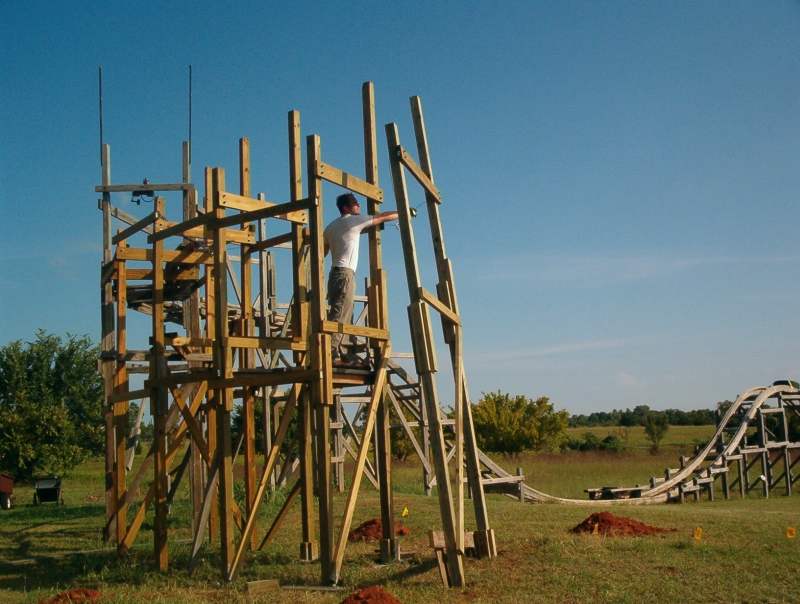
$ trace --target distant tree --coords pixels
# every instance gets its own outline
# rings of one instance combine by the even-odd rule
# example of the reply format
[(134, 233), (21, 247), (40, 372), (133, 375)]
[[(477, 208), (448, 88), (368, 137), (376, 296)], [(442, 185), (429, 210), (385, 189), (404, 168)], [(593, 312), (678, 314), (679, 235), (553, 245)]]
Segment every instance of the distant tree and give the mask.
[(667, 432), (669, 427), (667, 416), (663, 413), (655, 412), (649, 412), (646, 416), (644, 422), (644, 428), (647, 436), (651, 443), (651, 452), (656, 453), (659, 449), (660, 444)]
[(556, 411), (546, 395), (533, 400), (521, 395), (514, 395), (498, 392), (484, 394), (480, 401), (472, 407), (472, 411), (478, 445), (481, 449), (505, 453), (516, 454), (524, 450), (557, 450), (567, 441), (566, 430), (568, 422), (568, 413), (564, 411)]
[[(297, 455), (299, 451), (299, 424), (298, 417), (299, 411), (296, 407), (293, 413), (281, 451), (287, 455)], [(257, 397), (254, 407), (255, 437), (255, 448), (257, 453), (264, 453), (264, 404), (263, 399)], [(232, 435), (233, 447), (237, 445), (243, 432), (244, 416), (242, 405), (237, 405), (232, 416)], [(274, 407), (273, 403), (273, 422), (272, 429), (274, 434), (278, 427), (275, 422)]]
[(87, 337), (68, 336), (64, 338), (38, 330), (33, 342), (14, 341), (0, 348), (0, 468), (13, 474), (19, 479), (29, 479), (37, 473), (65, 473), (90, 455), (104, 451), (103, 386), (97, 370), (98, 351)]

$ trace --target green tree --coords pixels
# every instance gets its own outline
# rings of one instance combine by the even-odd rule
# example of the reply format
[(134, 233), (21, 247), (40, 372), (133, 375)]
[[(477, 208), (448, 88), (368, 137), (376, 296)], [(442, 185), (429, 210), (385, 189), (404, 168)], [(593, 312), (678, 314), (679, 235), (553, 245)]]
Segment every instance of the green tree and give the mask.
[(521, 395), (512, 395), (498, 391), (490, 393), (484, 393), (480, 401), (473, 406), (472, 410), (478, 446), (484, 450), (515, 454), (527, 450), (558, 450), (567, 440), (566, 429), (570, 415), (565, 411), (556, 411), (548, 397), (543, 396), (533, 400)]
[(651, 443), (651, 452), (656, 453), (659, 449), (660, 444), (667, 432), (669, 427), (667, 416), (663, 413), (657, 412), (650, 412), (645, 416), (644, 423), (644, 427), (647, 437)]
[(64, 473), (92, 454), (104, 451), (103, 390), (102, 381), (97, 371), (97, 350), (87, 337), (68, 336), (64, 338), (38, 330), (33, 342), (14, 341), (0, 348), (0, 468), (13, 474), (19, 479), (29, 479), (37, 473)]

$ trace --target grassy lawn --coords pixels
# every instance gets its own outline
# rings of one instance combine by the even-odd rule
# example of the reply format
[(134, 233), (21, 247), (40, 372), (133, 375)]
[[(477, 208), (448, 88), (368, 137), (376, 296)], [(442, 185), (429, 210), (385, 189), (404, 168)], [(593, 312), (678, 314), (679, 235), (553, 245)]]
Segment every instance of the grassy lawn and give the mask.
[[(608, 427), (582, 427), (568, 428), (567, 432), (570, 438), (579, 439), (586, 433), (592, 433), (601, 439), (609, 435), (615, 435), (624, 440), (629, 448), (640, 449), (648, 449), (651, 445), (646, 436), (643, 426), (626, 427), (610, 426)], [(660, 447), (691, 450), (695, 444), (704, 443), (713, 435), (716, 426), (706, 425), (704, 426), (670, 426), (662, 442)]]
[[(374, 544), (351, 544), (347, 550), (343, 574), (344, 591), (337, 593), (286, 591), (257, 601), (338, 602), (354, 587), (380, 582), (403, 602), (574, 602), (590, 600), (608, 602), (673, 601), (796, 601), (800, 585), (797, 562), (800, 557), (800, 539), (786, 539), (786, 527), (800, 525), (799, 497), (786, 498), (778, 488), (770, 499), (752, 499), (623, 508), (613, 510), (652, 524), (677, 530), (658, 537), (612, 538), (573, 535), (568, 530), (596, 509), (567, 506), (522, 504), (501, 495), (489, 495), (491, 519), (497, 535), (499, 559), (466, 561), (467, 589), (443, 590), (425, 532), (438, 526), (437, 498), (422, 495), (419, 467), (411, 462), (395, 466), (395, 503), (398, 510), (408, 506), (410, 535), (402, 540), (402, 549), (410, 556), (402, 562), (384, 566), (376, 564)], [(185, 490), (179, 492), (171, 513), (171, 572), (163, 575), (153, 570), (150, 555), (150, 516), (130, 557), (120, 561), (102, 542), (103, 506), (102, 461), (92, 459), (65, 480), (65, 507), (30, 505), (32, 489), (19, 486), (14, 510), (0, 512), (0, 602), (33, 602), (70, 586), (100, 589), (108, 602), (246, 602), (245, 581), (274, 578), (285, 584), (314, 584), (318, 579), (318, 566), (298, 563), (299, 515), (295, 506), (275, 541), (262, 552), (251, 554), (238, 580), (229, 586), (221, 581), (215, 547), (210, 547), (193, 573), (188, 572), (188, 503)], [(605, 484), (635, 484), (675, 463), (677, 445), (655, 456), (638, 449), (618, 456), (576, 452), (560, 455), (523, 455), (516, 459), (499, 459), (509, 470), (521, 465), (533, 486), (557, 495), (582, 496), (583, 488)], [(354, 522), (359, 522), (379, 515), (378, 494), (365, 482)], [(691, 534), (696, 526), (703, 527), (703, 540), (695, 544)], [(341, 513), (344, 498), (336, 498), (337, 516)], [(281, 502), (279, 497), (268, 506), (273, 509)]]

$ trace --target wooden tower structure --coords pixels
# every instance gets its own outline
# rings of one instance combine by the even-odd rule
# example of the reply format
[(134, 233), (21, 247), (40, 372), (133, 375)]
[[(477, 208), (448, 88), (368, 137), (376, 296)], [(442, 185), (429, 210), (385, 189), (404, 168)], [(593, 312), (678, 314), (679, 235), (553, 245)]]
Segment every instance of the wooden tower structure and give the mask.
[[(223, 577), (233, 580), (250, 550), (260, 549), (273, 537), (290, 506), (299, 501), (302, 523), (298, 556), (305, 561), (319, 560), (321, 584), (336, 584), (340, 579), (348, 537), (364, 476), (379, 490), (383, 533), (379, 551), (384, 562), (400, 557), (394, 529), (391, 464), (392, 421), (410, 436), (423, 464), (426, 490), (436, 487), (442, 523), (431, 539), (445, 585), (464, 585), (464, 552), (494, 558), (497, 549), (488, 516), (462, 355), (463, 339), (452, 264), (446, 253), (439, 209), (442, 199), (434, 180), (421, 102), (416, 96), (411, 101), (418, 160), (401, 145), (396, 124), (385, 126), (394, 191), (398, 209), (409, 296), (408, 315), (418, 382), (396, 363), (389, 335), (386, 272), (383, 265), (381, 230), (369, 231), (369, 273), (360, 317), (351, 323), (329, 322), (325, 303), (323, 182), (365, 197), (369, 214), (377, 213), (385, 197), (378, 178), (378, 148), (373, 84), (362, 86), (364, 176), (351, 175), (323, 159), (320, 135), (306, 136), (304, 165), (299, 111), (288, 112), (289, 199), (277, 201), (251, 191), (250, 141), (240, 138), (237, 183), (231, 188), (223, 167), (205, 167), (201, 188), (191, 182), (191, 147), (183, 143), (182, 180), (172, 183), (112, 184), (110, 146), (102, 145), (102, 182), (96, 189), (103, 218), (103, 259), (101, 271), (101, 365), (106, 397), (106, 534), (123, 556), (138, 538), (148, 510), (152, 508), (154, 556), (159, 570), (169, 568), (168, 509), (184, 476), (189, 483), (193, 561), (207, 541), (219, 546)], [(426, 289), (420, 278), (406, 172), (423, 188), (438, 278), (434, 289)], [(439, 313), (454, 383), (454, 418), (446, 418), (436, 379), (439, 364), (429, 310)], [(149, 400), (155, 440), (133, 472), (130, 440), (139, 428), (128, 424), (129, 402)], [(339, 333), (351, 336), (370, 369), (337, 369), (331, 364), (331, 335)], [(285, 504), (266, 526), (258, 526), (258, 513), (267, 492), (284, 483), (289, 487)], [(128, 312), (149, 314), (151, 327), (147, 344), (131, 349), (127, 326)], [(278, 303), (275, 253), (291, 255), (291, 301)], [(153, 201), (151, 213), (134, 217), (111, 202), (117, 193)], [(243, 463), (244, 501), (234, 498), (234, 467), (240, 450)], [(465, 531), (465, 483), (474, 505), (476, 531)], [(256, 453), (256, 410), (263, 406), (263, 461)], [(237, 405), (243, 421), (238, 444), (233, 441), (232, 416)], [(297, 445), (289, 455), (287, 440), (293, 421), (297, 426)], [(350, 403), (359, 405), (362, 424), (356, 427)], [(350, 477), (344, 472), (347, 454), (353, 459)], [(505, 480), (516, 489), (522, 476)]]

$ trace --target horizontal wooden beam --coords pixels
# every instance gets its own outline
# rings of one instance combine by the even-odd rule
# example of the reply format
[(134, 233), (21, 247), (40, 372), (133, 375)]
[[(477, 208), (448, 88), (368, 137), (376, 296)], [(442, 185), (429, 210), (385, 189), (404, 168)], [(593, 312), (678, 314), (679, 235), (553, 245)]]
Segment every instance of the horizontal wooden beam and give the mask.
[(281, 235), (279, 235), (257, 242), (248, 248), (247, 251), (249, 254), (253, 254), (291, 241), (293, 237), (293, 233), (289, 232)]
[[(128, 281), (137, 280), (152, 280), (153, 277), (153, 273), (152, 269), (140, 268), (126, 268), (126, 277)], [(199, 278), (199, 272), (197, 266), (192, 266), (179, 271), (175, 274), (170, 276), (167, 280), (169, 281), (178, 280), (194, 280)]]
[(291, 338), (269, 337), (243, 336), (229, 336), (227, 340), (229, 348), (261, 349), (282, 350), (303, 351), (307, 350), (306, 344), (301, 341), (296, 341)]
[(162, 240), (174, 236), (181, 236), (188, 230), (198, 226), (202, 226), (208, 223), (211, 215), (203, 214), (179, 223), (170, 223), (166, 221), (159, 224), (169, 225), (162, 229), (157, 228), (155, 232), (148, 237), (148, 242), (152, 242)]
[(115, 245), (136, 233), (143, 230), (148, 226), (149, 226), (156, 220), (157, 216), (156, 212), (152, 212), (133, 224), (112, 237), (112, 243)]
[[(214, 226), (221, 227), (225, 227), (244, 224), (244, 223), (267, 218), (283, 218), (296, 222), (307, 222), (307, 209), (311, 206), (308, 199), (304, 199), (296, 202), (291, 202), (275, 205), (224, 217), (215, 221)], [(298, 216), (298, 212), (302, 213), (306, 218), (305, 220), (300, 220)]]
[[(118, 208), (112, 205), (110, 207), (110, 212), (112, 217), (117, 219), (126, 224), (132, 225), (139, 221), (137, 218)], [(152, 227), (147, 225), (143, 230), (149, 234), (152, 233)], [(102, 210), (103, 203), (102, 199), (98, 199), (98, 209)]]
[[(225, 191), (221, 191), (219, 195), (220, 205), (226, 208), (242, 210), (244, 212), (252, 212), (269, 208), (282, 206), (286, 206), (286, 203), (280, 204), (271, 201), (252, 198)], [(279, 219), (284, 219), (292, 222), (304, 224), (308, 223), (308, 214), (306, 210), (307, 206), (301, 207), (303, 208), (291, 210), (283, 214), (280, 213), (269, 216), (263, 216)], [(292, 203), (302, 203), (307, 202), (307, 199), (302, 199)]]
[(339, 169), (322, 161), (318, 161), (316, 165), (316, 173), (320, 178), (364, 196), (374, 201), (379, 203), (383, 201), (383, 192), (381, 188), (362, 179)]
[(108, 404), (119, 402), (128, 401), (140, 398), (149, 397), (150, 394), (149, 389), (141, 389), (143, 390), (138, 390), (122, 392), (113, 392), (105, 399)]
[[(169, 263), (194, 264), (213, 264), (213, 255), (209, 252), (202, 252), (186, 250), (165, 250), (163, 253), (163, 259)], [(116, 258), (120, 260), (152, 261), (152, 250), (147, 248), (122, 247), (117, 249), (116, 254)]]
[(196, 187), (190, 183), (138, 183), (136, 184), (98, 185), (94, 188), (96, 192), (108, 193), (123, 192), (146, 191), (175, 191), (192, 190)]
[(373, 328), (342, 323), (331, 321), (323, 320), (321, 326), (321, 331), (331, 334), (344, 334), (372, 338), (380, 340), (389, 340), (389, 334), (388, 330)]
[(460, 320), (459, 316), (443, 303), (436, 295), (422, 287), (420, 287), (418, 291), (420, 298), (438, 311), (447, 319), (456, 325), (460, 325)]
[(435, 185), (411, 156), (402, 146), (398, 145), (396, 149), (397, 156), (399, 160), (411, 173), (418, 182), (434, 199), (437, 203), (441, 204), (441, 197), (439, 192)]

